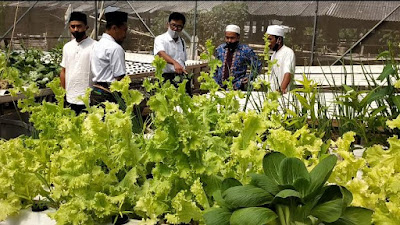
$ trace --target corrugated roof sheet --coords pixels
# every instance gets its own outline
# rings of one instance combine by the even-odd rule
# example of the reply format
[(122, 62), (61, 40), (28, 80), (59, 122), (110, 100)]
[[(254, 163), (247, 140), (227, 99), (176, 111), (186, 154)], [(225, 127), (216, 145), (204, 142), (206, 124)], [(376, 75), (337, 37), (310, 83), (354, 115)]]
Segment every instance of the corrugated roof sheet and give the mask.
[(247, 2), (249, 13), (253, 15), (265, 15), (288, 16), (298, 16), (307, 8), (310, 3), (309, 2), (299, 1), (288, 2), (282, 1), (250, 1), (252, 2)]
[[(327, 16), (348, 19), (371, 20), (378, 21), (383, 18), (395, 8), (400, 5), (400, 1), (318, 1), (318, 16)], [(253, 15), (266, 16), (306, 16), (304, 17), (314, 16), (315, 13), (316, 1), (234, 1), (235, 2), (245, 2), (248, 6), (249, 13)], [(194, 9), (195, 5), (195, 1), (129, 1), (138, 13), (152, 13), (158, 11), (174, 11), (186, 13)], [(94, 2), (82, 1), (39, 1), (35, 7), (47, 7), (48, 9), (57, 8), (67, 8), (70, 3), (74, 9), (80, 9), (85, 12), (94, 11)], [(232, 3), (233, 1), (198, 1), (198, 11), (209, 11), (214, 7), (226, 3)], [(113, 5), (121, 8), (121, 10), (132, 14), (132, 10), (126, 1), (105, 1), (105, 6)], [(400, 21), (400, 8), (399, 11), (392, 14), (386, 21)], [(22, 1), (18, 3), (20, 7), (28, 7), (33, 4), (33, 1)], [(16, 6), (18, 2), (9, 2), (8, 5), (12, 6)]]
[[(383, 18), (400, 5), (400, 1), (359, 1), (355, 2), (351, 1), (345, 1), (333, 3), (330, 11), (325, 15), (329, 16), (341, 18), (355, 19), (366, 20), (380, 20)], [(393, 13), (386, 21), (400, 21), (400, 14), (399, 16), (400, 8), (397, 12)]]

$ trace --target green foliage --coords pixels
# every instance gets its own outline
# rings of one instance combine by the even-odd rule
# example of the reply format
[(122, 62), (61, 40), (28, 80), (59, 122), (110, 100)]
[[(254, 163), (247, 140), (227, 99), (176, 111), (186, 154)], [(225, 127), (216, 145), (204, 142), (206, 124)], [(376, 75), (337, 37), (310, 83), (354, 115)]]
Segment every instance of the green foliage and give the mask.
[(333, 155), (328, 156), (320, 161), (309, 173), (303, 163), (298, 158), (288, 158), (281, 153), (276, 152), (268, 154), (264, 157), (264, 174), (258, 174), (252, 178), (252, 185), (237, 186), (229, 188), (222, 193), (223, 200), (227, 207), (215, 207), (205, 212), (204, 217), (207, 224), (216, 224), (223, 219), (230, 219), (230, 224), (278, 224), (282, 225), (297, 224), (350, 224), (349, 219), (353, 224), (366, 225), (371, 224), (371, 217), (372, 211), (364, 208), (360, 208), (350, 207), (352, 196), (350, 192), (342, 186), (334, 185), (329, 185), (326, 183), (336, 163), (337, 158)]
[(4, 220), (8, 216), (16, 213), (23, 208), (33, 204), (33, 198), (42, 192), (41, 189), (41, 183), (34, 174), (44, 169), (43, 159), (46, 163), (45, 156), (39, 161), (33, 160), (42, 154), (40, 148), (34, 148), (30, 151), (26, 151), (24, 140), (21, 138), (19, 139), (15, 139), (8, 141), (1, 140), (0, 143), (1, 146), (0, 151), (1, 160), (0, 175), (0, 180), (2, 184), (0, 188), (0, 205), (2, 209), (0, 213), (0, 220)]
[(45, 56), (41, 50), (35, 49), (24, 49), (23, 52), (19, 52), (15, 51), (11, 52), (8, 58), (8, 65), (13, 67), (19, 70), (21, 78), (24, 84), (34, 83), (40, 87), (38, 88), (44, 88), (47, 83), (51, 81), (60, 74), (61, 68), (59, 64), (61, 59), (62, 52), (58, 51), (54, 49), (50, 52), (48, 60), (44, 60)]
[[(398, 224), (400, 221), (400, 216), (398, 195), (400, 190), (399, 185), (400, 171), (399, 160), (400, 141), (396, 135), (388, 139), (389, 145), (388, 149), (380, 145), (375, 145), (371, 147), (367, 148), (362, 158), (355, 158), (350, 150), (350, 146), (354, 140), (355, 132), (349, 132), (343, 138), (338, 140), (336, 145), (337, 147), (334, 153), (338, 154), (343, 160), (338, 163), (330, 179), (330, 181), (344, 186), (353, 193), (353, 204), (356, 206), (365, 207), (375, 210), (372, 219), (374, 224)], [(393, 128), (399, 128), (398, 123), (394, 121), (388, 121), (387, 124)], [(358, 207), (346, 212), (350, 214), (348, 220), (351, 221), (350, 216), (354, 211), (357, 212)], [(358, 171), (362, 171), (362, 176), (357, 175)]]
[[(375, 79), (364, 70), (364, 76), (368, 83), (368, 88), (365, 90), (360, 90), (356, 85), (343, 85), (343, 92), (337, 93), (336, 97), (337, 113), (333, 116), (339, 121), (339, 133), (340, 135), (348, 131), (353, 130), (362, 139), (366, 146), (370, 146), (375, 143), (384, 144), (389, 136), (391, 132), (385, 124), (386, 120), (394, 119), (399, 115), (400, 99), (397, 95), (396, 83), (394, 81), (400, 79), (398, 72), (398, 62), (395, 60), (396, 52), (393, 45), (390, 41), (388, 44), (388, 50), (381, 52), (377, 58), (383, 60), (385, 65), (379, 77)], [(381, 86), (381, 81), (385, 85)], [(352, 73), (347, 75), (351, 77)]]
[[(249, 13), (247, 8), (247, 4), (241, 3), (230, 2), (219, 5), (214, 7), (209, 11), (200, 12), (198, 16), (198, 20), (203, 22), (198, 24), (198, 35), (200, 43), (204, 43), (207, 39), (211, 39), (215, 43), (219, 43), (224, 41), (224, 30), (227, 24), (237, 24), (243, 29), (245, 22), (248, 21)], [(188, 31), (192, 25), (188, 24)], [(194, 13), (189, 13), (190, 18)]]
[[(22, 87), (25, 83), (19, 71), (7, 65), (6, 57), (0, 55), (0, 74), (13, 84), (12, 94), (22, 93), (27, 97), (19, 102), (20, 109), (31, 114), (30, 119), (38, 133), (38, 137), (21, 137), (8, 141), (0, 140), (0, 183), (4, 184), (0, 189), (0, 220), (33, 204), (33, 198), (40, 195), (48, 205), (58, 210), (51, 215), (60, 224), (97, 224), (110, 221), (113, 216), (127, 214), (143, 218), (143, 224), (154, 224), (161, 221), (177, 224), (183, 223), (230, 224), (336, 224), (370, 224), (371, 211), (361, 207), (376, 210), (372, 217), (375, 224), (399, 224), (399, 215), (399, 142), (397, 135), (389, 139), (390, 149), (378, 145), (368, 148), (363, 158), (355, 158), (352, 151), (352, 145), (358, 132), (348, 132), (335, 141), (323, 141), (324, 132), (321, 128), (322, 109), (315, 109), (315, 104), (319, 107), (318, 94), (312, 81), (304, 78), (303, 89), (294, 91), (294, 95), (301, 101), (301, 110), (281, 114), (278, 110), (278, 93), (266, 92), (263, 105), (256, 111), (251, 110), (243, 111), (238, 100), (244, 97), (242, 92), (221, 90), (213, 79), (216, 68), (222, 64), (213, 57), (214, 47), (211, 41), (206, 41), (207, 51), (202, 54), (202, 59), (209, 61), (210, 72), (201, 74), (201, 87), (208, 94), (190, 97), (185, 92), (185, 81), (177, 88), (162, 78), (162, 70), (167, 63), (156, 55), (153, 64), (156, 68), (155, 81), (146, 80), (144, 86), (151, 95), (148, 104), (152, 111), (152, 122), (138, 131), (132, 130), (133, 110), (141, 101), (143, 97), (139, 92), (129, 89), (129, 78), (114, 82), (110, 89), (121, 93), (126, 105), (125, 110), (121, 110), (117, 104), (106, 102), (104, 108), (89, 106), (89, 89), (84, 99), (88, 111), (76, 116), (72, 110), (63, 107), (65, 91), (60, 86), (60, 79), (55, 79), (46, 85), (54, 91), (57, 102), (36, 102), (34, 96), (39, 90), (33, 83), (27, 88)], [(340, 97), (344, 105), (352, 107), (358, 118), (381, 115), (387, 111), (371, 111), (369, 106), (374, 102), (388, 99), (391, 90), (380, 88), (364, 94), (356, 91), (350, 86), (345, 86), (346, 93)], [(397, 66), (393, 63), (383, 71), (382, 79), (394, 78)], [(391, 132), (398, 132), (400, 117), (386, 123)], [(363, 179), (358, 178), (359, 171), (363, 171)], [(310, 130), (308, 118), (313, 118)], [(338, 159), (328, 153), (334, 153)]]
[[(1, 179), (8, 183), (0, 191), (1, 204), (6, 208), (0, 219), (4, 220), (6, 216), (16, 212), (21, 208), (29, 207), (37, 195), (43, 196), (49, 205), (58, 209), (52, 216), (59, 224), (96, 224), (100, 222), (111, 221), (112, 216), (132, 212), (136, 197), (135, 192), (139, 187), (138, 182), (142, 182), (144, 168), (139, 163), (143, 141), (143, 135), (132, 133), (131, 112), (122, 112), (115, 103), (105, 103), (106, 108), (91, 107), (88, 114), (84, 113), (77, 116), (72, 110), (63, 106), (65, 90), (61, 88), (59, 78), (47, 84), (56, 95), (57, 103), (52, 103), (44, 101), (40, 104), (29, 104), (34, 101), (34, 96), (30, 95), (18, 105), (31, 114), (30, 120), (39, 134), (37, 138), (31, 137), (20, 137), (7, 142), (2, 140), (0, 146), (2, 156), (1, 167)], [(125, 79), (112, 84), (115, 89), (121, 91), (128, 108), (140, 101), (141, 96), (134, 91), (128, 91), (129, 80)], [(83, 101), (88, 102), (88, 94)]]
[[(343, 85), (344, 89), (346, 93), (337, 97), (336, 103), (341, 106), (341, 110), (345, 108), (346, 114), (340, 113), (338, 116), (341, 127), (339, 128), (343, 131), (353, 130), (367, 142), (369, 138), (367, 135), (368, 131), (367, 127), (370, 123), (370, 128), (373, 128), (375, 126), (371, 126), (374, 122), (379, 121), (376, 117), (371, 116), (370, 106), (373, 101), (386, 95), (386, 88), (378, 87), (371, 91), (357, 91), (347, 85)], [(384, 110), (384, 108), (380, 108), (374, 114), (376, 115), (380, 112)]]
[(331, 121), (327, 117), (327, 111), (328, 107), (324, 105), (321, 99), (317, 88), (318, 84), (312, 80), (308, 79), (308, 77), (303, 73), (303, 80), (296, 81), (303, 86), (290, 91), (294, 95), (292, 100), (288, 98), (286, 107), (284, 107), (288, 115), (287, 120), (285, 121), (287, 129), (299, 129), (305, 124), (309, 124), (313, 131), (318, 132), (323, 135), (326, 132), (331, 128)]
[[(152, 179), (145, 181), (135, 211), (147, 221), (154, 221), (168, 211), (166, 218), (168, 222), (175, 223), (183, 222), (187, 223), (192, 220), (199, 220), (198, 213), (212, 205), (214, 192), (219, 189), (224, 178), (232, 177), (244, 181), (250, 172), (260, 171), (263, 151), (256, 145), (260, 137), (270, 125), (263, 115), (247, 114), (239, 111), (239, 104), (237, 100), (240, 96), (238, 91), (218, 93), (219, 87), (212, 77), (220, 61), (213, 59), (212, 53), (214, 47), (210, 41), (207, 42), (208, 50), (202, 57), (210, 60), (210, 73), (202, 73), (200, 78), (203, 82), (202, 88), (209, 91), (208, 96), (204, 95), (189, 97), (185, 92), (184, 82), (177, 89), (168, 81), (164, 82), (161, 71), (167, 62), (156, 56), (153, 64), (156, 68), (155, 75), (158, 79), (152, 83), (146, 81), (145, 86), (149, 92), (155, 92), (150, 98), (148, 104), (154, 113), (151, 137), (146, 142), (145, 164), (152, 165)], [(251, 163), (253, 168), (248, 168)]]
[[(385, 124), (386, 119), (395, 119), (399, 114), (400, 98), (397, 94), (400, 82), (400, 78), (398, 74), (398, 62), (394, 59), (397, 57), (395, 49), (391, 43), (389, 43), (389, 49), (381, 53), (377, 59), (385, 59), (385, 66), (381, 74), (378, 79), (373, 77), (362, 67), (365, 78), (368, 82), (368, 86), (366, 90), (361, 90), (353, 83), (347, 81), (354, 77), (354, 74), (345, 72), (345, 83), (340, 90), (334, 82), (330, 88), (336, 100), (329, 105), (317, 83), (309, 79), (308, 74), (303, 74), (303, 79), (300, 81), (295, 81), (302, 86), (293, 90), (289, 94), (282, 96), (268, 89), (268, 78), (271, 68), (274, 63), (269, 60), (268, 40), (264, 35), (265, 47), (263, 56), (269, 68), (264, 75), (260, 75), (254, 83), (254, 87), (261, 92), (251, 94), (255, 96), (247, 95), (248, 101), (245, 102), (244, 110), (250, 105), (258, 111), (262, 110), (264, 106), (279, 103), (278, 108), (283, 112), (274, 117), (282, 122), (280, 122), (285, 129), (293, 131), (299, 130), (304, 126), (308, 127), (319, 136), (326, 140), (340, 136), (351, 130), (356, 133), (358, 143), (364, 143), (369, 146), (375, 143), (385, 144), (387, 138), (392, 132)], [(383, 82), (386, 86), (383, 86), (377, 81)], [(334, 110), (332, 111), (328, 110), (331, 106)], [(326, 77), (330, 74), (324, 74)]]

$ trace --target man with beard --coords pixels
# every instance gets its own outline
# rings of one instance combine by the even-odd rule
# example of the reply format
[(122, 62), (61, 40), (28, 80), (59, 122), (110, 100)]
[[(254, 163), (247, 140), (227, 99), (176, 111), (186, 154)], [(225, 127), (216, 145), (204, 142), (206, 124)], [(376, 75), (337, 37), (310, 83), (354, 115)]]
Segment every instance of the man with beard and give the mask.
[[(217, 73), (214, 77), (215, 81), (223, 88), (227, 88), (222, 82), (229, 79), (229, 77), (233, 77), (233, 88), (236, 90), (240, 89), (245, 90), (249, 80), (252, 80), (261, 70), (261, 63), (256, 55), (252, 49), (247, 45), (239, 43), (240, 37), (240, 27), (236, 25), (227, 25), (225, 31), (225, 42), (216, 48), (216, 58), (222, 61), (223, 65), (217, 69)], [(250, 70), (250, 74), (246, 74), (248, 69)]]
[(91, 61), (91, 69), (94, 76), (93, 79), (93, 87), (90, 98), (91, 102), (91, 105), (97, 105), (105, 101), (114, 102), (118, 102), (118, 98), (115, 93), (112, 93), (109, 89), (111, 82), (122, 79), (126, 73), (125, 60), (125, 52), (121, 45), (124, 40), (125, 40), (128, 27), (127, 24), (127, 13), (115, 10), (118, 8), (112, 7), (108, 7), (105, 14), (106, 20), (106, 31), (102, 35), (101, 39), (94, 45)]
[[(175, 86), (187, 75), (187, 71), (185, 69), (185, 62), (187, 58), (185, 47), (186, 45), (184, 41), (180, 36), (185, 24), (186, 20), (184, 15), (177, 12), (174, 12), (169, 15), (167, 26), (168, 26), (168, 31), (156, 37), (154, 43), (154, 55), (158, 55), (164, 59), (167, 63), (167, 65), (163, 71), (163, 75), (164, 79), (168, 80)], [(192, 94), (190, 80), (186, 84), (186, 92), (190, 95)]]
[(88, 28), (86, 15), (80, 12), (72, 12), (69, 21), (69, 29), (71, 33), (75, 38), (64, 45), (61, 65), (62, 69), (60, 75), (61, 85), (66, 91), (66, 104), (78, 114), (85, 108), (84, 102), (79, 99), (80, 96), (84, 96), (86, 89), (92, 85), (92, 74), (90, 68), (90, 58), (93, 45), (96, 41), (95, 41), (86, 35), (86, 31)]
[(277, 60), (276, 62), (272, 67), (270, 79), (271, 87), (271, 91), (278, 91), (284, 94), (288, 92), (293, 84), (293, 77), (295, 70), (295, 56), (293, 50), (288, 47), (284, 45), (284, 35), (285, 27), (278, 25), (269, 25), (266, 32), (268, 36), (269, 48), (274, 51), (271, 57), (271, 61)]

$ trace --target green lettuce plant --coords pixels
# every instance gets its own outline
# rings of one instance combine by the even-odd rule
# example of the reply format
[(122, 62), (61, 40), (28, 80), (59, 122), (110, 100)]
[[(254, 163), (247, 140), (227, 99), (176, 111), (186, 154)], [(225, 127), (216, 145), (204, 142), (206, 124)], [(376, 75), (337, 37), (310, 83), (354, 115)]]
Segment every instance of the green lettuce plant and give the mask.
[(239, 182), (234, 180), (225, 180), (225, 188), (215, 193), (215, 196), (218, 206), (210, 209), (205, 212), (204, 216), (206, 224), (213, 225), (234, 224), (247, 224), (251, 225), (266, 224), (292, 225), (319, 224), (336, 224), (367, 225), (371, 224), (371, 217), (372, 211), (364, 208), (351, 206), (352, 198), (352, 194), (344, 187), (337, 185), (326, 183), (336, 163), (336, 156), (330, 155), (322, 159), (309, 173), (303, 162), (296, 158), (287, 157), (281, 153), (277, 152), (272, 152), (265, 156), (263, 162), (264, 174), (251, 174), (252, 179), (249, 185), (243, 185)]
[(279, 126), (278, 120), (270, 121), (268, 116), (269, 110), (259, 115), (254, 112), (250, 113), (241, 112), (238, 98), (243, 97), (239, 91), (222, 92), (219, 86), (212, 77), (217, 67), (221, 62), (212, 57), (214, 50), (212, 44), (209, 40), (207, 46), (208, 50), (202, 57), (209, 60), (210, 73), (201, 72), (201, 89), (209, 91), (207, 95), (189, 97), (185, 92), (184, 82), (176, 89), (169, 81), (165, 82), (162, 77), (162, 68), (166, 65), (165, 61), (156, 56), (153, 64), (156, 68), (155, 76), (157, 78), (155, 82), (146, 81), (145, 86), (149, 92), (155, 92), (150, 98), (148, 104), (154, 113), (151, 129), (151, 136), (146, 142), (145, 164), (151, 167), (151, 179), (146, 180), (140, 193), (139, 199), (135, 208), (135, 212), (143, 217), (143, 221), (149, 225), (165, 218), (169, 223), (189, 223), (193, 221), (202, 221), (201, 211), (210, 207), (213, 203), (212, 193), (220, 187), (223, 179), (228, 177), (232, 177), (245, 182), (248, 178), (247, 173), (260, 171), (264, 151), (257, 145), (261, 140), (261, 136), (267, 128)]
[[(96, 224), (107, 221), (118, 214), (142, 218), (144, 224), (167, 223), (204, 223), (202, 212), (211, 208), (224, 215), (224, 222), (231, 220), (243, 225), (244, 214), (256, 213), (260, 219), (269, 218), (272, 224), (313, 224), (321, 221), (325, 224), (363, 224), (360, 218), (344, 220), (351, 215), (370, 215), (370, 211), (350, 206), (351, 195), (346, 189), (353, 191), (353, 205), (377, 210), (372, 216), (376, 224), (385, 224), (388, 220), (397, 221), (397, 174), (396, 153), (397, 137), (390, 138), (391, 148), (388, 152), (381, 146), (367, 150), (366, 159), (355, 159), (350, 149), (356, 133), (347, 133), (335, 142), (322, 142), (323, 132), (316, 132), (320, 127), (318, 112), (308, 109), (297, 119), (295, 132), (286, 129), (297, 118), (279, 114), (278, 93), (268, 92), (262, 104), (257, 110), (242, 111), (238, 100), (244, 97), (243, 93), (236, 91), (222, 91), (213, 79), (214, 70), (222, 63), (213, 57), (214, 48), (209, 40), (206, 44), (208, 50), (201, 58), (209, 61), (210, 73), (201, 72), (201, 88), (209, 92), (205, 95), (189, 97), (185, 92), (185, 82), (177, 88), (162, 79), (162, 70), (167, 62), (157, 57), (154, 62), (156, 69), (156, 78), (155, 82), (145, 81), (145, 87), (152, 95), (147, 103), (153, 112), (151, 122), (148, 126), (133, 130), (134, 110), (143, 97), (139, 92), (129, 89), (129, 77), (113, 83), (110, 89), (120, 93), (124, 103), (123, 111), (116, 103), (106, 103), (104, 108), (89, 105), (89, 91), (83, 100), (86, 105), (86, 112), (77, 116), (73, 111), (63, 106), (65, 91), (60, 87), (59, 78), (48, 84), (55, 94), (56, 102), (36, 102), (34, 96), (39, 90), (33, 85), (26, 89), (21, 87), (24, 83), (17, 69), (7, 66), (0, 67), (0, 72), (16, 86), (11, 94), (22, 93), (28, 97), (18, 102), (22, 111), (30, 113), (37, 135), (30, 137), (21, 137), (8, 141), (0, 141), (0, 181), (5, 184), (0, 190), (1, 220), (33, 204), (33, 198), (39, 195), (50, 206), (57, 209), (51, 216), (60, 224)], [(301, 94), (307, 107), (316, 103), (317, 96), (311, 83), (307, 85), (311, 100)], [(265, 168), (276, 164), (275, 173), (281, 177), (269, 183), (271, 174), (263, 174), (263, 158)], [(282, 152), (269, 155), (281, 155), (276, 163), (265, 163), (264, 153), (270, 150)], [(309, 123), (300, 126), (310, 112), (315, 116), (314, 130), (308, 129)], [(332, 151), (340, 158), (329, 179), (330, 184), (325, 182), (336, 161), (328, 152)], [(318, 178), (325, 185), (313, 190), (312, 185)], [(363, 181), (355, 179), (358, 170), (365, 172)], [(394, 120), (388, 124), (394, 133), (399, 120)], [(332, 209), (333, 215), (322, 213), (325, 205)], [(380, 164), (374, 157), (385, 159)], [(6, 61), (0, 57), (0, 66)], [(254, 197), (248, 199), (244, 192)], [(385, 179), (380, 184), (378, 178)]]
[[(4, 220), (7, 216), (17, 213), (21, 209), (29, 207), (33, 204), (35, 198), (40, 195), (44, 203), (57, 210), (50, 215), (60, 224), (97, 224), (110, 221), (114, 217), (118, 215), (131, 214), (137, 198), (136, 192), (145, 178), (145, 170), (140, 162), (142, 155), (141, 146), (144, 142), (143, 135), (132, 131), (132, 108), (141, 101), (142, 96), (137, 90), (128, 90), (130, 79), (126, 78), (112, 84), (112, 90), (121, 92), (128, 111), (122, 111), (115, 103), (105, 103), (105, 108), (95, 106), (89, 107), (89, 89), (84, 100), (86, 104), (88, 113), (83, 113), (77, 116), (70, 108), (64, 108), (64, 100), (65, 90), (60, 87), (60, 79), (55, 79), (47, 85), (53, 90), (57, 102), (53, 103), (44, 101), (40, 103), (35, 102), (34, 96), (38, 88), (18, 89), (28, 97), (18, 102), (22, 111), (31, 113), (30, 119), (39, 135), (31, 137), (20, 137), (7, 141), (1, 141), (0, 146), (2, 158), (0, 165), (0, 176), (5, 185), (0, 189), (0, 200), (2, 208), (7, 209), (0, 212), (0, 220)], [(7, 77), (14, 76), (14, 83), (19, 82), (20, 78), (17, 70), (7, 69)]]
[[(381, 224), (390, 225), (400, 224), (400, 202), (398, 197), (400, 189), (399, 190), (400, 167), (399, 161), (400, 141), (397, 134), (387, 139), (388, 143), (388, 147), (381, 145), (376, 145), (366, 148), (362, 158), (355, 158), (351, 151), (350, 145), (354, 142), (355, 132), (349, 132), (343, 136), (343, 139), (339, 139), (336, 145), (337, 147), (334, 152), (340, 156), (343, 160), (339, 162), (332, 175), (330, 181), (344, 186), (353, 193), (353, 202), (355, 206), (365, 207), (374, 210), (372, 217), (373, 223), (379, 225)], [(400, 128), (400, 118), (399, 115), (396, 119), (387, 121), (387, 126), (395, 132)], [(357, 176), (357, 172), (363, 174)]]

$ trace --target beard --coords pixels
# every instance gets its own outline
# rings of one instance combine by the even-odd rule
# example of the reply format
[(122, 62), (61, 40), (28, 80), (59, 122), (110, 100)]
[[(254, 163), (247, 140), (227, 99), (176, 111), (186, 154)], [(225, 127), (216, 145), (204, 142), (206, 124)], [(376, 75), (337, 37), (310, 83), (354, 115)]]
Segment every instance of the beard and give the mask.
[(272, 49), (273, 51), (277, 51), (279, 48), (279, 44), (275, 44)]

